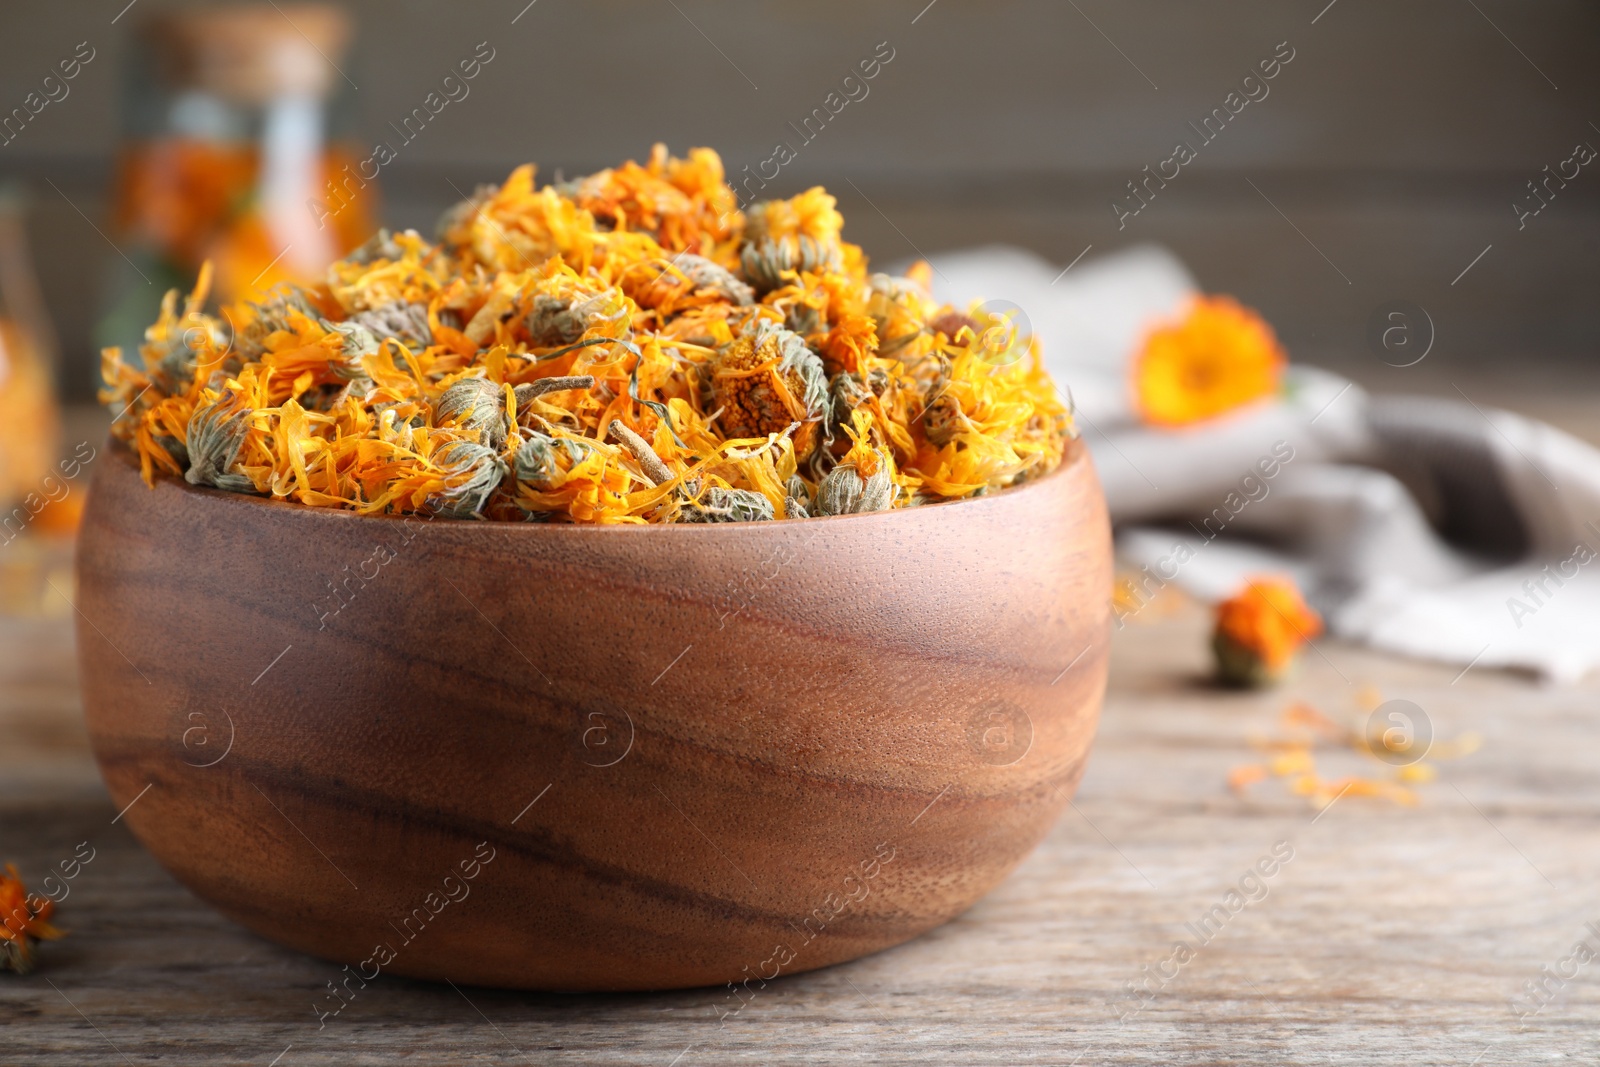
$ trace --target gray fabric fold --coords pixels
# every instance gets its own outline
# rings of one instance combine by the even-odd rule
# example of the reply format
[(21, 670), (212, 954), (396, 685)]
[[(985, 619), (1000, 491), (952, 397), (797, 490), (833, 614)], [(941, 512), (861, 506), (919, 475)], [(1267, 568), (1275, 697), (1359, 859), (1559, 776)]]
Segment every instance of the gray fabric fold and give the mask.
[(1207, 601), (1229, 596), (1251, 575), (1282, 572), (1294, 578), (1337, 636), (1392, 651), (1461, 665), (1523, 669), (1555, 682), (1575, 681), (1600, 663), (1600, 452), (1552, 427), (1516, 414), (1449, 399), (1370, 396), (1340, 376), (1309, 367), (1291, 367), (1283, 395), (1194, 427), (1170, 431), (1144, 426), (1132, 415), (1128, 366), (1150, 324), (1177, 313), (1199, 290), (1175, 256), (1148, 245), (1078, 264), (1068, 272), (1017, 249), (982, 249), (935, 258), (934, 295), (964, 307), (974, 300), (1005, 299), (1024, 308), (1058, 385), (1071, 390), (1081, 430), (1095, 458), (1116, 527), (1118, 552), (1150, 597), (1169, 583)]

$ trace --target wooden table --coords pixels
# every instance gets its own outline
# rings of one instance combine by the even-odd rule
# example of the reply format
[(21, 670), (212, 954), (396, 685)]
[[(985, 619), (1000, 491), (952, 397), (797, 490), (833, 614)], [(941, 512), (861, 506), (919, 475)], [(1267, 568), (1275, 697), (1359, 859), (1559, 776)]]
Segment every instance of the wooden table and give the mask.
[[(0, 854), (38, 877), (88, 842), (95, 858), (76, 875), (58, 918), (72, 936), (43, 948), (43, 966), (31, 976), (0, 975), (0, 1063), (342, 1064), (479, 1063), (704, 1065), (728, 1063), (1145, 1064), (1482, 1064), (1600, 1062), (1600, 959), (1578, 969), (1537, 1013), (1521, 1018), (1509, 1002), (1567, 956), (1582, 937), (1600, 948), (1600, 842), (1600, 685), (1550, 691), (1510, 676), (1421, 665), (1321, 641), (1298, 682), (1273, 694), (1231, 694), (1205, 686), (1204, 616), (1195, 608), (1118, 633), (1103, 728), (1075, 806), (1009, 881), (963, 917), (915, 942), (859, 962), (777, 981), (722, 1027), (726, 990), (607, 996), (533, 995), (379, 979), (322, 1029), (312, 1009), (338, 968), (278, 948), (221, 919), (169, 877), (130, 837), (98, 781), (79, 719), (65, 600), (46, 617), (0, 624)], [(1445, 738), (1475, 729), (1487, 740), (1479, 753), (1441, 766), (1417, 808), (1346, 796), (1319, 816), (1275, 779), (1237, 797), (1223, 785), (1229, 768), (1257, 757), (1248, 737), (1274, 733), (1282, 706), (1299, 696), (1334, 714), (1355, 712), (1362, 684), (1417, 702)], [(1200, 942), (1194, 931), (1273, 847), (1293, 858), (1246, 890), (1261, 899), (1209, 921), (1216, 932), (1179, 966), (1174, 941)]]

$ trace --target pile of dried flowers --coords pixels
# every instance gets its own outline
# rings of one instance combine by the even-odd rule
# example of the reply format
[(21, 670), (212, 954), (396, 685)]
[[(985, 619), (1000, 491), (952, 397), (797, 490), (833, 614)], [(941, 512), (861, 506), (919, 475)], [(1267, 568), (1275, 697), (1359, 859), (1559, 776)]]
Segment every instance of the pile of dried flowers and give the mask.
[(105, 400), (119, 411), (113, 432), (135, 448), (147, 482), (160, 472), (217, 488), (363, 512), (586, 523), (735, 521), (842, 514), (976, 496), (1036, 477), (1058, 466), (1072, 424), (1029, 339), (1000, 319), (981, 323), (930, 298), (925, 263), (903, 278), (869, 273), (861, 249), (841, 239), (842, 218), (822, 188), (740, 210), (716, 153), (699, 148), (680, 160), (658, 145), (649, 159), (537, 189), (531, 165), (446, 212), (435, 244), (414, 233), (380, 233), (309, 287), (282, 286), (270, 300), (203, 313), (209, 272), (181, 308), (171, 292), (134, 368), (113, 348), (104, 353)]

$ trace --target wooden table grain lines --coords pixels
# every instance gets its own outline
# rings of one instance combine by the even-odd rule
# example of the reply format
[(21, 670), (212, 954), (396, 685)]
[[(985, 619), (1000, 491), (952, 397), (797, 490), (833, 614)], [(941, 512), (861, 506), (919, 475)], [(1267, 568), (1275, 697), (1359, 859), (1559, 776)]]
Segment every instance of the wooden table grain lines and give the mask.
[[(340, 969), (263, 942), (210, 912), (139, 850), (97, 780), (78, 718), (69, 627), (61, 618), (0, 623), (0, 853), (37, 877), (87, 841), (96, 854), (73, 881), (58, 918), (72, 936), (43, 947), (39, 972), (0, 976), (0, 1063), (122, 1062), (275, 1064), (506, 1063), (570, 1064), (869, 1063), (1054, 1064), (1502, 1064), (1600, 1061), (1600, 961), (1547, 979), (1600, 919), (1600, 684), (1553, 690), (1478, 668), (1451, 686), (1457, 671), (1319, 641), (1332, 663), (1310, 656), (1298, 681), (1271, 694), (1220, 693), (1205, 686), (1205, 620), (1196, 609), (1117, 633), (1105, 719), (1080, 794), (1041, 847), (998, 891), (953, 923), (907, 945), (848, 965), (771, 982), (741, 1004), (725, 988), (652, 995), (534, 995), (378, 978), (323, 1024), (315, 1009)], [(1279, 711), (1294, 698), (1339, 714), (1355, 711), (1355, 688), (1340, 677), (1422, 705), (1441, 738), (1480, 731), (1483, 750), (1445, 764), (1416, 809), (1346, 795), (1319, 817), (1274, 779), (1236, 797), (1223, 786), (1229, 768), (1255, 758), (1248, 737), (1274, 733)], [(1555, 990), (1543, 1010), (1514, 1006), (1529, 981)], [(1257, 863), (1292, 848), (1269, 877)], [(1251, 901), (1235, 912), (1223, 903), (1230, 889)]]

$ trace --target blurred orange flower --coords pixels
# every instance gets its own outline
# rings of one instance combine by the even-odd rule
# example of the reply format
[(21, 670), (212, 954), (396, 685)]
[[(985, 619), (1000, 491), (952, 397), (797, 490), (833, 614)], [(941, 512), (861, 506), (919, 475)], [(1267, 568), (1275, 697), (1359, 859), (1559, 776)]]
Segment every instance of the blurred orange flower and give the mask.
[(41, 897), (29, 897), (14, 866), (8, 864), (0, 878), (0, 970), (9, 969), (25, 974), (33, 968), (33, 952), (30, 938), (52, 940), (64, 935), (47, 921), (54, 912), (55, 902)]
[(1197, 297), (1180, 320), (1160, 323), (1148, 334), (1133, 367), (1134, 406), (1144, 421), (1161, 426), (1181, 426), (1213, 418), (1277, 391), (1287, 358), (1271, 327), (1259, 316), (1227, 296)]
[(1321, 619), (1304, 601), (1295, 585), (1286, 578), (1259, 578), (1250, 581), (1242, 592), (1218, 605), (1213, 643), (1220, 673), (1224, 680), (1237, 684), (1262, 684), (1278, 680), (1291, 664), (1300, 646), (1323, 631)]

